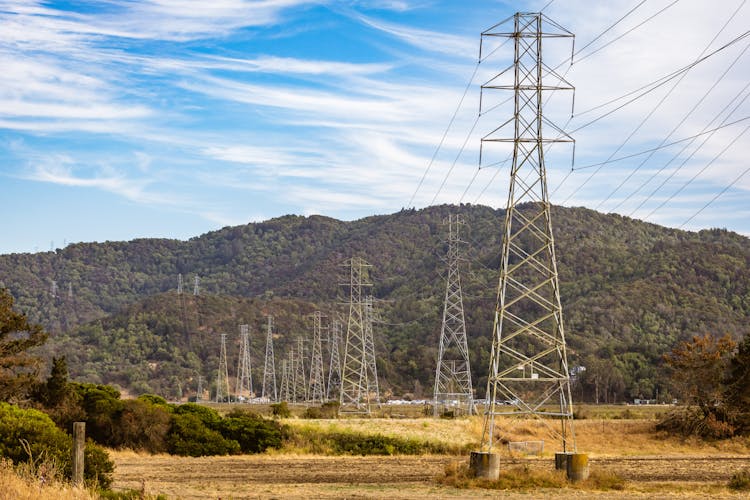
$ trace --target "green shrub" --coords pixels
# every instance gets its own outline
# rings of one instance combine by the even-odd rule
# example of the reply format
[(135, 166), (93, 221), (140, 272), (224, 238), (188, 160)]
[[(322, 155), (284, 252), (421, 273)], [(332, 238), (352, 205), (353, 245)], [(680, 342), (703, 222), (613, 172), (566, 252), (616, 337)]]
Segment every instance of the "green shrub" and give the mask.
[(167, 440), (168, 453), (185, 456), (202, 456), (236, 454), (241, 450), (238, 441), (224, 438), (221, 433), (207, 426), (198, 412), (188, 412), (178, 413), (179, 406), (172, 418), (171, 428)]
[(242, 453), (260, 453), (269, 448), (280, 448), (282, 444), (282, 430), (278, 422), (263, 419), (261, 416), (241, 410), (233, 410), (221, 422), (220, 432), (224, 438), (238, 442)]
[(119, 415), (118, 424), (112, 442), (114, 446), (146, 451), (153, 453), (162, 453), (167, 451), (166, 441), (171, 425), (170, 407), (152, 404), (149, 400), (139, 399), (123, 401), (123, 408)]
[(84, 481), (88, 486), (92, 486), (102, 490), (108, 490), (112, 482), (112, 475), (114, 471), (114, 464), (110, 459), (105, 449), (95, 443), (91, 440), (87, 440), (84, 452)]
[(277, 403), (270, 405), (272, 412), (273, 416), (279, 418), (288, 418), (291, 416), (291, 412), (286, 401), (284, 401)]
[[(44, 463), (48, 469), (60, 471), (64, 477), (70, 478), (72, 473), (71, 453), (72, 449), (72, 438), (56, 426), (50, 417), (40, 411), (31, 409), (22, 409), (6, 403), (0, 403), (0, 455), (9, 458), (16, 465), (24, 463), (37, 467)], [(84, 453), (85, 459), (84, 477), (87, 485), (106, 489), (110, 486), (114, 467), (105, 450), (92, 442), (88, 442)]]

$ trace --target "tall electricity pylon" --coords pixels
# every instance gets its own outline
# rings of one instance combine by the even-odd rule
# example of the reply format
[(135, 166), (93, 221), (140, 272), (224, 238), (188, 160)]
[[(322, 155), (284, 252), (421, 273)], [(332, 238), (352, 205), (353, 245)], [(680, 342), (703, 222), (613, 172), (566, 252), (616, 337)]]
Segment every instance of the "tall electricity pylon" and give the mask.
[(341, 381), (341, 365), (339, 351), (339, 347), (341, 335), (341, 323), (337, 317), (332, 321), (329, 345), (330, 353), (330, 361), (326, 396), (328, 400), (339, 399), (340, 395)]
[(316, 311), (313, 315), (313, 335), (311, 353), (311, 364), (309, 380), (309, 400), (314, 403), (316, 402), (323, 403), (326, 397), (322, 350), (322, 329), (323, 331), (322, 320), (323, 316), (320, 311)]
[[(496, 417), (502, 415), (533, 415), (548, 424), (550, 419), (558, 419), (562, 425), (559, 432), (550, 424), (549, 429), (555, 437), (561, 439), (563, 451), (575, 451), (575, 438), (572, 427), (572, 407), (569, 375), (544, 156), (546, 146), (556, 142), (574, 142), (571, 138), (544, 116), (542, 107), (545, 91), (572, 89), (565, 80), (542, 62), (542, 39), (572, 37), (572, 34), (540, 13), (517, 13), (512, 17), (482, 33), (482, 41), (487, 37), (508, 37), (514, 41), (514, 64), (482, 86), (482, 90), (501, 89), (514, 91), (514, 116), (482, 139), (482, 146), (487, 142), (512, 143), (513, 149), (508, 198), (504, 224), (500, 271), (487, 392), (488, 405), (483, 428), (482, 448), (491, 453), (495, 435)], [(513, 124), (513, 139), (502, 138), (504, 126)], [(543, 138), (543, 125), (554, 129), (555, 139)], [(512, 29), (505, 28), (512, 18)], [(554, 85), (546, 84), (546, 80), (553, 80)]]
[(199, 293), (200, 285), (200, 279), (198, 275), (197, 274), (194, 278), (194, 285), (193, 294), (194, 296), (198, 296), (200, 292)]
[(221, 342), (219, 364), (217, 374), (217, 382), (215, 402), (223, 402), (229, 399), (229, 385), (228, 370), (226, 346), (226, 334), (222, 333), (221, 336)]
[(249, 344), (249, 324), (240, 325), (240, 339), (236, 386), (235, 394), (237, 398), (243, 397), (250, 398), (253, 396), (253, 390), (250, 355)]
[(276, 381), (275, 365), (273, 343), (273, 316), (269, 315), (267, 322), (267, 328), (266, 345), (263, 378), (263, 383), (261, 397), (265, 400), (274, 402), (278, 401)]
[(378, 395), (369, 393), (372, 386), (377, 387), (377, 373), (371, 363), (374, 362), (374, 342), (370, 348), (372, 336), (370, 308), (367, 307), (363, 290), (372, 286), (368, 281), (370, 265), (361, 258), (355, 257), (348, 262), (350, 279), (348, 285), (350, 290), (349, 313), (342, 376), (340, 399), (342, 411), (360, 412), (371, 413), (370, 405), (373, 397)]
[(448, 250), (448, 270), (438, 357), (434, 390), (434, 412), (437, 417), (441, 412), (451, 409), (455, 412), (469, 414), (473, 413), (473, 393), (460, 277), (459, 268), (459, 229), (462, 224), (460, 216), (450, 214), (448, 222), (449, 229)]

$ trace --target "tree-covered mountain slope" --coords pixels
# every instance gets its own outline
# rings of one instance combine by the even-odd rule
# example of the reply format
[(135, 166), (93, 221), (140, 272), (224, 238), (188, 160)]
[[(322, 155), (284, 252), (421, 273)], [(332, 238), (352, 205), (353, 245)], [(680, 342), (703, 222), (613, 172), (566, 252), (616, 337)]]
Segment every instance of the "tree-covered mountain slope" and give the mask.
[[(331, 317), (346, 299), (348, 276), (343, 264), (351, 256), (360, 256), (372, 264), (371, 273), (377, 313), (375, 326), (379, 371), (385, 388), (395, 394), (429, 392), (434, 374), (444, 290), (446, 219), (450, 213), (460, 213), (464, 219), (461, 275), (474, 383), (482, 396), (489, 356), (491, 320), (495, 301), (504, 211), (481, 206), (435, 206), (346, 222), (318, 216), (285, 216), (265, 222), (226, 228), (185, 241), (149, 239), (120, 242), (74, 244), (51, 253), (0, 255), (0, 285), (9, 288), (19, 308), (51, 331), (50, 350), (68, 355), (73, 376), (115, 384), (139, 392), (148, 390), (175, 397), (179, 385), (186, 394), (198, 373), (209, 379), (215, 378), (220, 332), (229, 334), (230, 375), (235, 364), (238, 324), (251, 324), (255, 378), (262, 372), (265, 312), (276, 315), (278, 323), (277, 366), (296, 337), (312, 334), (308, 315), (318, 308)], [(721, 229), (690, 233), (580, 208), (553, 208), (553, 218), (570, 364), (588, 367), (576, 383), (579, 394), (590, 398), (596, 384), (603, 399), (664, 396), (667, 390), (660, 357), (679, 340), (707, 332), (741, 337), (750, 331), (750, 239)], [(192, 297), (194, 276), (200, 276), (200, 296)], [(176, 294), (179, 273), (184, 277), (184, 295)]]

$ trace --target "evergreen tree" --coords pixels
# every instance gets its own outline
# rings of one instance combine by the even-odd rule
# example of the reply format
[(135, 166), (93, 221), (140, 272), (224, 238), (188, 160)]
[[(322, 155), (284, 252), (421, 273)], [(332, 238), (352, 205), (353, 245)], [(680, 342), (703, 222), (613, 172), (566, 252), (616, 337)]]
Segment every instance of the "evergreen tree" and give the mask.
[(726, 381), (726, 400), (728, 408), (735, 420), (742, 434), (750, 433), (750, 335), (746, 335), (743, 340), (739, 345), (737, 351), (731, 359), (729, 365), (729, 372)]
[(33, 386), (37, 379), (40, 359), (28, 353), (29, 349), (43, 344), (48, 337), (40, 325), (30, 324), (26, 316), (13, 310), (13, 298), (6, 289), (0, 289), (0, 401), (16, 401), (24, 399)]

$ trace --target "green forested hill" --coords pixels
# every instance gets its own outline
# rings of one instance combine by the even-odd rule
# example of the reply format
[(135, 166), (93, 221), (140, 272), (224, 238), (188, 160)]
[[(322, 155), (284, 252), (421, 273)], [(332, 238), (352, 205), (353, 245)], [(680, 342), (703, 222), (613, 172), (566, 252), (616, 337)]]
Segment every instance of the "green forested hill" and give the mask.
[[(148, 239), (94, 244), (74, 244), (52, 253), (0, 255), (0, 285), (10, 288), (18, 307), (50, 330), (53, 338), (47, 350), (69, 355), (72, 375), (114, 384), (136, 391), (152, 391), (171, 397), (194, 388), (196, 374), (215, 379), (220, 332), (230, 334), (230, 375), (239, 323), (251, 324), (256, 380), (262, 368), (264, 312), (277, 317), (277, 364), (294, 338), (309, 335), (311, 327), (306, 316), (317, 308), (330, 315), (345, 298), (343, 261), (357, 255), (372, 263), (373, 294), (378, 298), (376, 331), (379, 370), (383, 385), (397, 394), (431, 392), (444, 290), (445, 218), (459, 211), (465, 218), (462, 279), (475, 384), (482, 396), (489, 355), (491, 318), (495, 300), (503, 211), (481, 206), (460, 206), (439, 206), (346, 222), (323, 217), (286, 216), (261, 223), (226, 228), (185, 241)], [(689, 233), (585, 209), (556, 207), (553, 214), (570, 363), (588, 367), (576, 386), (580, 396), (591, 397), (595, 382), (608, 400), (666, 395), (660, 357), (680, 339), (704, 332), (741, 336), (750, 331), (750, 239), (722, 230)], [(181, 273), (186, 284), (181, 303), (176, 293), (177, 277)], [(192, 297), (193, 276), (200, 276), (201, 296)], [(57, 281), (57, 296), (51, 296), (52, 280)]]

